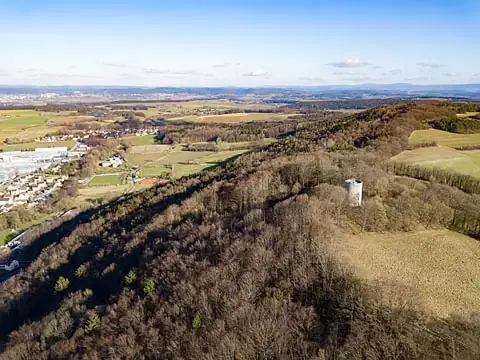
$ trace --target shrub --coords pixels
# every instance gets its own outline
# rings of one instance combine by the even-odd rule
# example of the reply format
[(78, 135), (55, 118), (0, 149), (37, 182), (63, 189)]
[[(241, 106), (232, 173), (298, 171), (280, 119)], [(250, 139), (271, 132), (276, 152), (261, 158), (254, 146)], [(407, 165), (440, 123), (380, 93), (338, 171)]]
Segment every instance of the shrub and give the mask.
[(100, 328), (101, 324), (101, 320), (99, 315), (95, 312), (93, 314), (92, 313), (86, 323), (85, 328), (85, 332), (88, 333), (88, 334), (93, 332)]
[(70, 283), (70, 281), (66, 278), (62, 276), (60, 276), (57, 280), (56, 284), (55, 285), (55, 293), (59, 293), (64, 291), (69, 287)]

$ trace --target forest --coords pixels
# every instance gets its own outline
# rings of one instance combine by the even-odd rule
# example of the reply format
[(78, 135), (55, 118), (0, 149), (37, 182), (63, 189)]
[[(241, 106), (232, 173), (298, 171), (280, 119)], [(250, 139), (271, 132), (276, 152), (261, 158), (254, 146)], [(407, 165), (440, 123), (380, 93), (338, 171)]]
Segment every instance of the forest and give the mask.
[[(416, 102), (387, 105), (354, 115), (326, 118), (323, 112), (310, 111), (300, 121), (266, 126), (263, 132), (287, 133), (269, 147), (248, 152), (217, 168), (116, 200), (63, 221), (44, 224), (25, 236), (26, 256), (32, 262), (17, 275), (0, 284), (0, 359), (377, 359), (472, 359), (480, 357), (480, 320), (479, 316), (437, 318), (415, 306), (409, 293), (402, 287), (395, 288), (388, 300), (383, 299), (377, 286), (362, 282), (333, 256), (330, 246), (341, 233), (396, 232), (447, 228), (478, 236), (480, 205), (479, 187), (468, 179), (442, 179), (440, 175), (416, 172), (405, 165), (392, 165), (390, 157), (408, 148), (408, 136), (414, 130), (428, 128), (431, 121), (456, 113), (462, 104), (431, 102)], [(188, 127), (184, 130), (164, 134), (174, 140), (209, 141), (214, 136), (244, 140), (257, 139), (262, 131), (246, 123), (238, 135), (229, 133), (228, 127)], [(348, 206), (343, 181), (351, 177), (362, 178), (365, 184), (363, 205), (359, 209)]]

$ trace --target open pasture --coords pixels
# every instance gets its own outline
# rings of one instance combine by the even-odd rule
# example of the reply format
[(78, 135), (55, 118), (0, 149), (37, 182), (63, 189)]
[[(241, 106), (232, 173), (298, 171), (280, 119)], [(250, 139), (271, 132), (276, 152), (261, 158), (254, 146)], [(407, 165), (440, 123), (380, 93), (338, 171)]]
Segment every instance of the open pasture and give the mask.
[(475, 312), (480, 312), (480, 303), (477, 298), (480, 287), (480, 242), (464, 235), (447, 230), (432, 230), (407, 233), (366, 233), (358, 235), (345, 235), (335, 246), (339, 247), (335, 252), (343, 261), (351, 266), (357, 276), (368, 281), (383, 283), (386, 292), (390, 285), (410, 288), (413, 294), (418, 294), (427, 309), (442, 317), (452, 314), (470, 315)]
[(121, 138), (125, 143), (131, 146), (138, 146), (153, 145), (156, 143), (155, 139), (155, 135), (148, 135), (142, 136), (128, 135), (130, 136), (125, 136)]
[(62, 147), (66, 147), (70, 149), (75, 146), (76, 142), (72, 140), (70, 141), (45, 142), (32, 142), (16, 144), (4, 145), (0, 145), (0, 149), (4, 151), (12, 151), (27, 150), (39, 148)]
[(480, 178), (480, 150), (463, 151), (455, 150), (455, 149), (443, 146), (437, 146), (435, 147), (424, 147), (405, 151), (392, 158), (392, 160), (404, 162), (428, 168), (437, 168), (475, 177)]
[(170, 145), (159, 144), (157, 145), (141, 145), (133, 146), (131, 150), (129, 151), (133, 154), (138, 154), (153, 153), (157, 153), (165, 151), (171, 150), (174, 148)]
[(435, 141), (439, 145), (451, 147), (453, 148), (460, 147), (480, 145), (480, 133), (472, 134), (462, 134), (452, 133), (445, 131), (434, 129), (428, 129), (426, 130), (417, 130), (412, 133), (409, 138), (409, 142), (412, 144), (416, 144)]
[(474, 116), (478, 114), (480, 114), (479, 112), (465, 112), (467, 113), (457, 114), (458, 119), (459, 118), (465, 118)]
[(247, 151), (248, 150), (228, 150), (216, 152), (210, 151), (182, 151), (183, 146), (157, 145), (133, 146), (127, 157), (127, 164), (131, 166), (135, 166), (140, 168), (140, 177), (160, 177), (169, 175), (176, 178), (196, 173), (206, 168), (215, 166), (224, 161)]
[(32, 110), (0, 110), (0, 142), (3, 142), (6, 138), (25, 139), (31, 139), (35, 138), (37, 134), (44, 134), (49, 131), (46, 125), (46, 118), (42, 116), (39, 112)]

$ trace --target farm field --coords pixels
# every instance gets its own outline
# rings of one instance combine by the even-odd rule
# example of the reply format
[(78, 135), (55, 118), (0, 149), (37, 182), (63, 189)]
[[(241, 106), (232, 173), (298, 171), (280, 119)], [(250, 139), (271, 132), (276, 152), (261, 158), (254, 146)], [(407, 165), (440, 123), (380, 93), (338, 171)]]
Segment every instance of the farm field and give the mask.
[(240, 148), (246, 148), (246, 147), (258, 145), (259, 146), (265, 146), (273, 143), (277, 141), (275, 138), (264, 138), (266, 139), (255, 141), (231, 142), (223, 142), (218, 145), (219, 149), (224, 150), (228, 150), (232, 149), (232, 150)]
[(79, 189), (78, 194), (77, 200), (80, 202), (87, 201), (91, 199), (104, 199), (109, 200), (119, 196), (125, 193), (131, 193), (143, 190), (151, 186), (152, 185), (138, 184), (124, 184), (122, 185), (110, 185), (100, 186), (86, 187)]
[(478, 114), (480, 114), (479, 112), (468, 112), (461, 114), (457, 114), (457, 117), (460, 118), (465, 118), (477, 115)]
[(97, 175), (92, 178), (88, 184), (88, 186), (100, 186), (117, 185), (121, 184), (122, 180), (122, 175), (120, 174), (107, 174), (105, 175)]
[(210, 151), (200, 151), (196, 152), (190, 151), (182, 151), (183, 146), (179, 145), (174, 147), (167, 145), (148, 145), (144, 146), (135, 146), (131, 148), (126, 162), (130, 166), (135, 166), (140, 168), (140, 177), (157, 177), (169, 175), (177, 178), (199, 172), (204, 169), (218, 164), (234, 156), (244, 153), (247, 150), (228, 150), (216, 152)]
[(132, 147), (131, 152), (135, 154), (156, 153), (164, 151), (172, 150), (175, 148), (171, 145), (157, 144), (153, 145), (139, 145)]
[(230, 150), (226, 151), (222, 151), (207, 155), (202, 157), (198, 159), (198, 162), (206, 164), (211, 163), (218, 163), (226, 160), (233, 157), (241, 154), (245, 152), (245, 150)]
[(441, 146), (434, 147), (424, 147), (405, 151), (398, 155), (392, 158), (392, 160), (405, 162), (429, 168), (433, 167), (475, 177), (480, 179), (480, 150), (462, 151), (456, 150), (452, 148)]
[(480, 242), (464, 235), (447, 230), (437, 230), (406, 233), (366, 233), (358, 235), (346, 235), (337, 245), (338, 255), (342, 261), (351, 266), (356, 274), (364, 280), (383, 283), (386, 299), (394, 290), (388, 284), (396, 283), (411, 289), (413, 299), (417, 294), (427, 309), (439, 316), (445, 317), (451, 314), (458, 314), (467, 316), (480, 311), (480, 303), (477, 298), (480, 287)]
[(6, 138), (25, 139), (37, 137), (37, 134), (44, 134), (49, 131), (46, 124), (46, 118), (36, 111), (32, 110), (0, 110), (0, 142), (3, 142)]
[(427, 130), (417, 130), (412, 133), (409, 138), (409, 142), (412, 144), (416, 144), (435, 141), (439, 145), (441, 145), (455, 148), (456, 147), (462, 147), (467, 146), (480, 145), (480, 133), (472, 134), (462, 134), (452, 133), (440, 130), (434, 129), (429, 129)]
[(127, 136), (120, 138), (126, 143), (131, 146), (155, 145), (155, 135), (150, 135), (140, 136), (130, 135), (132, 136)]
[(70, 149), (76, 145), (76, 141), (68, 141), (46, 142), (32, 142), (16, 144), (6, 145), (0, 145), (0, 149), (4, 151), (11, 151), (26, 150), (38, 148), (61, 147), (67, 147)]
[(208, 123), (235, 123), (257, 121), (275, 121), (282, 120), (286, 119), (291, 116), (297, 116), (300, 114), (291, 114), (269, 113), (236, 113), (232, 114), (217, 115), (197, 116), (186, 116), (168, 119), (170, 120), (185, 121)]
[(150, 177), (158, 177), (165, 176), (165, 174), (169, 174), (170, 170), (170, 169), (167, 168), (162, 166), (157, 166), (159, 167), (143, 167), (140, 172), (140, 176), (143, 177), (149, 178)]

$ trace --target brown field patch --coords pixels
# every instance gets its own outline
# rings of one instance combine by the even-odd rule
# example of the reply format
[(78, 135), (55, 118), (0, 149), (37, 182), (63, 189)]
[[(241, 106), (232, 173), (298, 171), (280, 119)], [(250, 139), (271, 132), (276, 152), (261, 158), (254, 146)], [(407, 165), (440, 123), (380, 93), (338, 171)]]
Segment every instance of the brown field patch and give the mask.
[(470, 237), (447, 230), (423, 231), (408, 233), (365, 233), (358, 235), (346, 235), (338, 245), (337, 254), (344, 262), (352, 266), (357, 276), (366, 280), (388, 284), (394, 283), (412, 289), (413, 292), (418, 293), (426, 308), (438, 316), (445, 317), (451, 314), (469, 315), (475, 312), (480, 312), (480, 303), (479, 299), (480, 289), (480, 242)]
[(131, 153), (134, 154), (140, 154), (151, 153), (162, 152), (167, 151), (173, 148), (171, 145), (166, 145), (160, 144), (158, 145), (145, 145), (133, 146), (131, 149)]
[(268, 113), (235, 113), (233, 114), (218, 115), (204, 116), (199, 118), (200, 122), (211, 123), (234, 123), (254, 121), (279, 121), (284, 120), (291, 116), (298, 116), (298, 114), (290, 114)]

